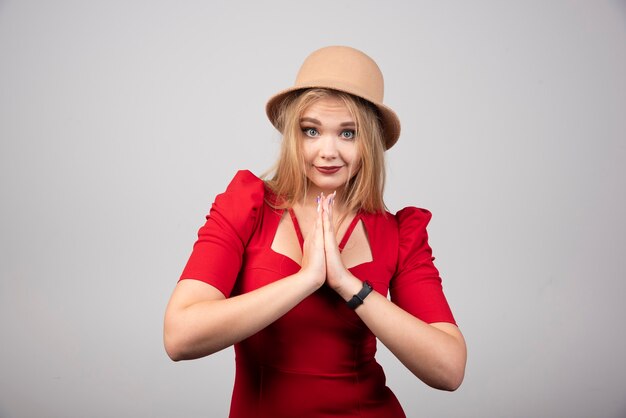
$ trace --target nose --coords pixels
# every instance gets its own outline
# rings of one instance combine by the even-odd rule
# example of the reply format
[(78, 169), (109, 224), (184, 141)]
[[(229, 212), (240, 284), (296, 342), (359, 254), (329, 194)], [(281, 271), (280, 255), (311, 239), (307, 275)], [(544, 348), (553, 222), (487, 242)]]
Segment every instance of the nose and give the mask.
[(338, 153), (336, 139), (330, 135), (324, 135), (320, 141), (320, 157), (326, 160), (332, 160), (338, 157)]

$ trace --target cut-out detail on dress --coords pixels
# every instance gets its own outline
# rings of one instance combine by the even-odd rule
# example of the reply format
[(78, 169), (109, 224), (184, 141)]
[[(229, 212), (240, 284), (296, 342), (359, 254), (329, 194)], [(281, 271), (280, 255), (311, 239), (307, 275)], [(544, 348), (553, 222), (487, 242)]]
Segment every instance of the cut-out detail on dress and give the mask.
[(366, 228), (362, 219), (359, 219), (348, 238), (344, 237), (345, 242), (341, 252), (342, 259), (346, 268), (350, 269), (373, 261), (373, 256)]
[[(287, 211), (284, 211), (276, 227), (270, 248), (273, 252), (285, 257), (292, 261), (299, 266), (301, 265), (302, 250), (299, 244), (299, 239), (297, 235), (299, 230), (293, 224), (293, 218), (287, 216)], [(292, 225), (288, 225), (290, 222)]]
[[(363, 264), (373, 261), (372, 253), (368, 235), (363, 222), (359, 213), (357, 213), (344, 233), (342, 238), (338, 246), (344, 264), (348, 269)], [(295, 213), (292, 209), (285, 210), (277, 226), (271, 246), (272, 251), (290, 259), (301, 266), (302, 252), (304, 241), (304, 237)], [(291, 227), (287, 224), (291, 222)]]

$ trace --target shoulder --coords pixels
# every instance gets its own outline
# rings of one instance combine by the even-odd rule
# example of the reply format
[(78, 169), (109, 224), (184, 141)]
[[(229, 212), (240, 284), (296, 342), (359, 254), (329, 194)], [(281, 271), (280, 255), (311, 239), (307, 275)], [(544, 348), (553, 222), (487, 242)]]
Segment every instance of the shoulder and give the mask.
[(426, 209), (414, 207), (406, 207), (396, 213), (395, 217), (398, 224), (399, 250), (399, 265), (400, 269), (406, 268), (415, 263), (420, 264), (432, 262), (432, 255), (428, 240), (427, 227), (432, 217), (431, 212)]
[(208, 216), (213, 218), (217, 221), (227, 221), (235, 230), (241, 231), (244, 236), (247, 231), (251, 231), (259, 218), (259, 214), (264, 203), (266, 195), (265, 183), (259, 178), (248, 170), (241, 170), (236, 173), (223, 193), (217, 195)]
[(404, 232), (424, 227), (429, 223), (432, 216), (431, 212), (426, 209), (410, 206), (399, 210), (395, 215), (387, 211), (374, 213), (364, 213), (361, 215), (364, 220), (369, 223), (378, 225), (384, 228), (392, 228)]
[(264, 181), (248, 170), (239, 170), (234, 176), (230, 182), (226, 190), (227, 192), (236, 193), (245, 193), (264, 192), (265, 185)]
[(406, 232), (417, 229), (422, 229), (426, 227), (432, 218), (432, 213), (426, 209), (410, 206), (402, 209), (396, 213), (395, 217), (398, 223), (398, 227), (401, 232)]
[(217, 196), (216, 200), (225, 200), (233, 204), (238, 207), (258, 207), (262, 205), (269, 191), (266, 187), (265, 182), (248, 170), (239, 170), (232, 179), (224, 192)]
[(423, 208), (411, 207), (406, 207), (393, 214), (389, 212), (363, 213), (362, 217), (371, 241), (377, 246), (378, 250), (383, 252), (389, 260), (395, 260), (394, 266), (397, 271), (406, 267), (412, 259), (430, 259), (428, 241), (427, 226), (431, 218), (431, 212)]
[(416, 207), (405, 207), (396, 213), (395, 218), (397, 222), (401, 246), (404, 245), (412, 246), (417, 245), (427, 239), (427, 234), (426, 229), (432, 217), (430, 210)]

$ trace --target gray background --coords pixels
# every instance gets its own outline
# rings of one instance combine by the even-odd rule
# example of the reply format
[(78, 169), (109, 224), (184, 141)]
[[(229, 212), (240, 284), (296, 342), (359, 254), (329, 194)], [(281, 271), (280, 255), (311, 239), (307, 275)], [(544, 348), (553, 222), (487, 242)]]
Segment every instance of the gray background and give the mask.
[(389, 176), (386, 200), (392, 212), (410, 204), (428, 208), (435, 214), (429, 230), (448, 298), (470, 346), (465, 383), (456, 393), (436, 392), (416, 380), (382, 347), (378, 356), (387, 371), (389, 383), (411, 417), (625, 417), (626, 284), (626, 4), (622, 1), (410, 1), (388, 3), (369, 1), (172, 2), (147, 1), (0, 1), (0, 339), (0, 417), (224, 417), (227, 413), (233, 376), (232, 349), (195, 362), (170, 363), (162, 347), (162, 318), (165, 306), (213, 198), (241, 167), (261, 174), (277, 156), (279, 137), (266, 119), (262, 108), (268, 96), (290, 85), (302, 60), (310, 51), (329, 44), (346, 44), (362, 49), (378, 61), (386, 77), (386, 102), (399, 113), (404, 128), (399, 144), (388, 153)]

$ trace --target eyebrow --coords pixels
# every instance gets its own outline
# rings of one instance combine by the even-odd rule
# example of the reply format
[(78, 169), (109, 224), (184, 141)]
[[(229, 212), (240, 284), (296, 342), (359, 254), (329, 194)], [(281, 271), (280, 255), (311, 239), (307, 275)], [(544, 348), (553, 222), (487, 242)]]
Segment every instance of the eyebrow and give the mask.
[[(308, 122), (319, 125), (323, 124), (317, 119), (309, 117), (302, 117), (300, 120), (301, 124), (303, 122)], [(355, 123), (351, 121), (347, 121), (349, 122), (343, 122), (338, 126), (343, 127), (354, 127)]]

